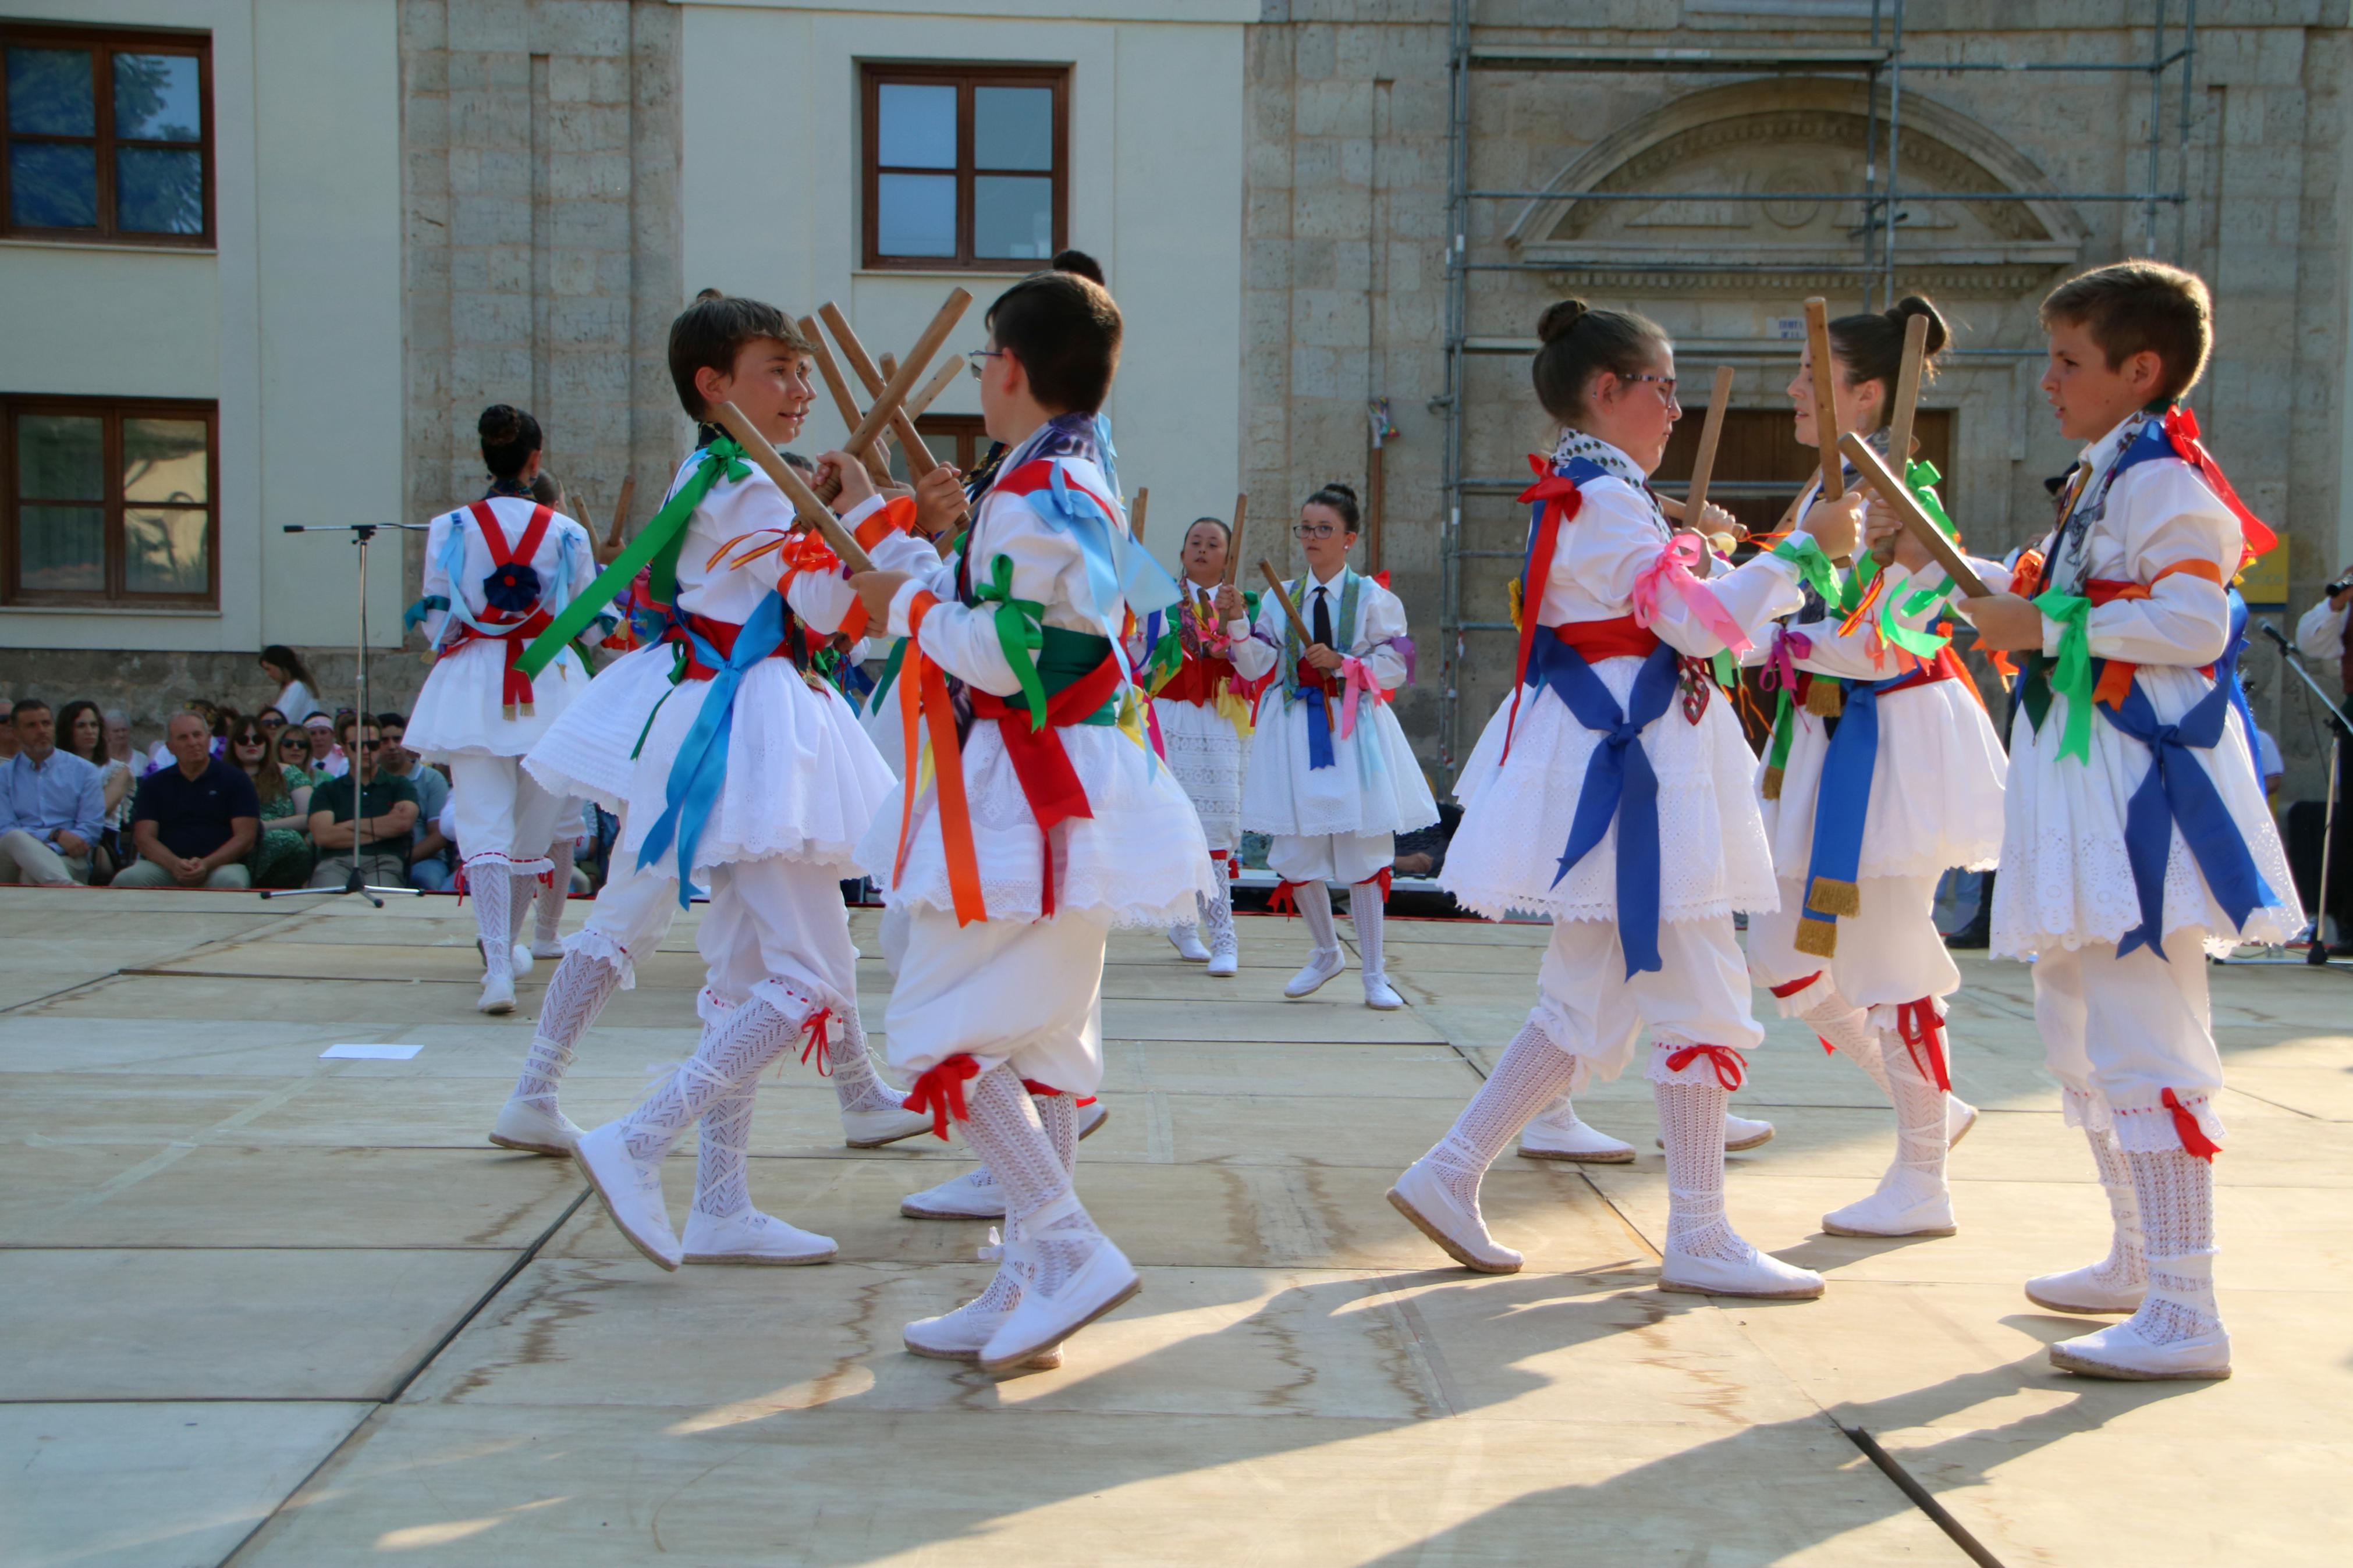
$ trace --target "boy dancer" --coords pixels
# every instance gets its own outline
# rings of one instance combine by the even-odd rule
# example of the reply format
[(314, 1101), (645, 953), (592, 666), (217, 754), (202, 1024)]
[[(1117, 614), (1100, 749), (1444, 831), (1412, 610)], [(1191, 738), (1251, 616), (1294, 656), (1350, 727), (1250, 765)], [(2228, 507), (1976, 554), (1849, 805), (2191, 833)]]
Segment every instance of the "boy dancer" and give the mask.
[[(571, 1150), (634, 1245), (666, 1269), (682, 1261), (797, 1263), (829, 1258), (834, 1246), (753, 1209), (742, 1173), (756, 1074), (803, 1033), (829, 1058), (828, 1024), (855, 1013), (855, 957), (838, 887), (848, 858), (891, 780), (838, 693), (806, 681), (799, 666), (854, 610), (854, 597), (830, 553), (797, 532), (792, 503), (721, 433), (708, 425), (662, 509), (597, 585), (599, 594), (645, 570), (648, 646), (614, 665), (533, 752), (527, 765), (550, 791), (594, 796), (623, 818), (615, 875), (553, 981), (533, 1053), (493, 1142)], [(659, 939), (695, 878), (708, 879), (712, 904), (697, 935), (709, 974), (699, 1005), (706, 1031), (695, 1057), (620, 1121), (581, 1134), (554, 1111), (554, 1085), (581, 1032)], [(725, 298), (697, 301), (673, 323), (670, 362), (682, 404), (693, 416), (732, 400), (774, 441), (795, 436), (809, 404), (808, 348), (773, 306)], [(920, 1130), (874, 1078), (855, 1036), (836, 1062), (846, 1121), (888, 1121), (880, 1142)], [(866, 549), (895, 561), (923, 551), (892, 531), (908, 509), (884, 510), (855, 460), (839, 459), (844, 506)], [(696, 1197), (681, 1247), (660, 1198), (660, 1162), (679, 1135), (702, 1121)]]
[(2037, 1022), (2072, 1124), (2084, 1128), (2113, 1212), (2114, 1245), (2101, 1263), (2028, 1281), (2029, 1298), (2054, 1310), (2132, 1313), (2127, 1321), (2051, 1347), (2053, 1364), (2083, 1374), (2129, 1379), (2219, 1378), (2230, 1374), (2229, 1342), (2214, 1299), (2211, 1160), (2225, 1135), (2212, 1100), (2222, 1079), (2210, 1022), (2205, 958), (2242, 942), (2284, 942), (2301, 928), (2284, 856), (2225, 685), (2207, 673), (2230, 639), (2226, 585), (2246, 559), (2274, 543), (2198, 443), (2195, 419), (2178, 401), (2200, 378), (2211, 344), (2210, 295), (2195, 275), (2149, 260), (2097, 268), (2061, 286), (2042, 305), (2051, 359), (2042, 384), (2064, 435), (2086, 443), (2063, 492), (2058, 526), (2019, 574), (2026, 592), (1957, 602), (1989, 647), (2028, 653), (2011, 735), (2006, 833), (1993, 916), (1994, 952), (2034, 961)]
[(910, 1351), (1003, 1371), (1045, 1353), (1139, 1289), (1134, 1270), (1079, 1204), (1072, 1180), (1078, 1108), (1102, 1078), (1100, 985), (1109, 928), (1165, 928), (1210, 891), (1206, 842), (1190, 802), (1143, 742), (1138, 692), (1118, 644), (1130, 616), (1170, 605), (1176, 587), (1131, 540), (1104, 472), (1096, 416), (1115, 371), (1123, 325), (1116, 305), (1097, 283), (1050, 270), (1017, 282), (990, 308), (980, 396), (989, 432), (1009, 449), (955, 557), (916, 572), (880, 571), (855, 580), (874, 624), (908, 640), (896, 683), (909, 763), (899, 800), (878, 816), (858, 856), (907, 925), (887, 1020), (890, 1065), (917, 1077), (909, 1104), (956, 1121), (1002, 1190), (1009, 1227), (998, 1274), (982, 1296), (956, 1310), (906, 1326)]
[[(554, 866), (546, 852), (564, 798), (544, 792), (522, 768), (522, 756), (589, 684), (579, 653), (568, 646), (528, 676), (518, 666), (525, 648), (586, 586), (594, 570), (590, 539), (583, 526), (533, 496), (543, 441), (538, 421), (523, 411), (499, 404), (483, 412), (477, 428), (492, 484), (482, 500), (433, 520), (427, 533), (422, 620), (434, 662), (407, 727), (406, 742), (423, 760), (448, 764), (465, 887), (473, 896), (485, 973), (479, 1009), (491, 1015), (513, 1012), (516, 968), (528, 969), (532, 952), (515, 941), (522, 917)], [(615, 622), (607, 616), (586, 622), (579, 635), (584, 643), (597, 642)]]

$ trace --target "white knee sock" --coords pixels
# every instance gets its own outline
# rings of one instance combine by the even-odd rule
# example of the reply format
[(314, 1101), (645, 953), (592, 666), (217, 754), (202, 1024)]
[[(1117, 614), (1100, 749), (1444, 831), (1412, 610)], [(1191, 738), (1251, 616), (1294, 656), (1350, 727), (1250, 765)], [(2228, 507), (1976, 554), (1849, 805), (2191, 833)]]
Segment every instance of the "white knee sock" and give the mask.
[(549, 857), (554, 863), (553, 874), (535, 891), (535, 940), (541, 945), (557, 941), (561, 919), (571, 890), (571, 878), (575, 861), (575, 841), (567, 837), (558, 841), (549, 851)]
[(544, 1102), (552, 1110), (562, 1075), (573, 1060), (577, 1042), (621, 984), (621, 970), (603, 959), (576, 953), (564, 958), (547, 986), (527, 1060), (514, 1091), (514, 1099)]
[(1210, 938), (1209, 944), (1214, 954), (1236, 950), (1237, 944), (1230, 901), (1230, 884), (1226, 858), (1213, 855), (1211, 863), (1217, 889), (1214, 896), (1197, 898), (1201, 921)]
[[(1074, 1174), (1078, 1116), (1075, 1098), (1068, 1095), (1033, 1096), (1031, 1100), (1039, 1116), (1041, 1127), (1065, 1172)], [(987, 1312), (1010, 1310), (1018, 1301), (1021, 1287), (1011, 1270), (1000, 1268), (982, 1294), (972, 1305), (973, 1310)], [(1018, 1236), (1018, 1225), (1008, 1217), (1007, 1237)], [(989, 1174), (985, 1163), (980, 1172), (985, 1178)]]
[(1327, 885), (1320, 880), (1311, 880), (1294, 887), (1295, 904), (1314, 940), (1318, 956), (1335, 955), (1339, 950), (1335, 925)]
[(692, 1211), (714, 1218), (730, 1218), (752, 1207), (747, 1181), (747, 1160), (750, 1131), (756, 1100), (756, 1083), (749, 1080), (728, 1090), (707, 1109), (699, 1124), (696, 1185)]
[(2149, 1293), (2131, 1321), (2142, 1336), (2159, 1345), (2216, 1330), (2221, 1326), (2212, 1281), (2214, 1247), (2211, 1166), (2206, 1160), (2179, 1149), (2147, 1152), (2126, 1152), (2146, 1242)]
[(1667, 1247), (1688, 1256), (1730, 1261), (1742, 1259), (1747, 1250), (1725, 1218), (1724, 1201), (1725, 1115), (1730, 1094), (1715, 1083), (1653, 1083), (1653, 1090), (1666, 1157), (1670, 1199)]
[(521, 872), (511, 872), (510, 927), (508, 939), (510, 947), (519, 941), (542, 887), (535, 875)]
[(967, 1089), (968, 1119), (964, 1124), (966, 1140), (988, 1166), (1006, 1193), (1008, 1217), (1019, 1229), (1034, 1265), (1034, 1275), (1017, 1282), (1052, 1295), (1104, 1238), (1076, 1200), (1071, 1175), (1060, 1158), (1018, 1076), (1002, 1065), (981, 1075)]
[(469, 870), (468, 887), (474, 899), (478, 932), (488, 977), (512, 979), (512, 934), (510, 929), (510, 913), (512, 890), (511, 875), (502, 861), (484, 861)]
[(1896, 1160), (1882, 1182), (1883, 1188), (1900, 1179), (1919, 1194), (1944, 1190), (1948, 1143), (1946, 1131), (1945, 1093), (1931, 1079), (1925, 1060), (1915, 1060), (1911, 1049), (1899, 1041), (1890, 1045), (1883, 1057), (1884, 1081), (1895, 1111), (1897, 1132)]
[(1570, 1088), (1575, 1077), (1575, 1059), (1558, 1048), (1535, 1022), (1529, 1021), (1511, 1042), (1491, 1074), (1447, 1134), (1430, 1152), (1433, 1167), (1456, 1202), (1475, 1212), (1482, 1175), (1526, 1122)]
[(1385, 977), (1383, 935), (1385, 911), (1379, 881), (1376, 879), (1352, 885), (1351, 915), (1360, 950), (1360, 968), (1366, 982)]
[(868, 1111), (892, 1109), (903, 1103), (904, 1095), (892, 1091), (878, 1074), (868, 1053), (866, 1037), (856, 1004), (834, 1010), (832, 1024), (834, 1034), (827, 1054), (839, 1107), (845, 1111)]
[(2112, 1216), (2112, 1245), (2106, 1258), (2093, 1267), (2093, 1277), (2102, 1286), (2124, 1289), (2146, 1285), (2148, 1279), (2142, 1222), (2133, 1170), (2111, 1129), (2093, 1126), (2094, 1096), (2079, 1089), (2064, 1089), (2062, 1096), (2070, 1102), (2073, 1121), (2083, 1127)]
[(1866, 1011), (1854, 1005), (1836, 990), (1825, 971), (1820, 993), (1814, 1004), (1798, 1016), (1811, 1026), (1826, 1043), (1861, 1067), (1885, 1093), (1892, 1093), (1880, 1036), (1869, 1026)]
[(756, 997), (734, 1008), (716, 1023), (706, 1026), (694, 1057), (686, 1062), (623, 1120), (628, 1152), (638, 1160), (658, 1160), (666, 1154), (681, 1135), (733, 1088), (750, 1088), (757, 1074), (792, 1043), (807, 1016), (790, 1017), (763, 998)]

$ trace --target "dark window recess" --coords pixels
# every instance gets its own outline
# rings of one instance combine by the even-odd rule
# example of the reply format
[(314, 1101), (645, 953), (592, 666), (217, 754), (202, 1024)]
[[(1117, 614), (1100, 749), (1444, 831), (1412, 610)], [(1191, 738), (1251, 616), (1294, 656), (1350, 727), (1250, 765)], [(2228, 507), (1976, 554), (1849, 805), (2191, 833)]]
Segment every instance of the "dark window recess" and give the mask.
[(199, 34), (137, 34), (16, 25), (0, 26), (0, 225), (9, 237), (103, 240), (199, 247), (211, 244), (213, 132), (210, 106), (209, 37)]
[(76, 605), (136, 607), (210, 607), (217, 605), (217, 422), (215, 404), (185, 401), (22, 397), (0, 401), (0, 595), (8, 605)]
[[(970, 474), (992, 445), (979, 416), (926, 415), (918, 417), (916, 427), (934, 460), (952, 465), (963, 472)], [(890, 466), (894, 478), (905, 479), (907, 465), (896, 443), (892, 444)]]
[(1024, 271), (1042, 265), (1067, 243), (1067, 68), (1002, 68), (976, 71), (942, 67), (870, 64), (862, 68), (864, 263), (865, 267)]

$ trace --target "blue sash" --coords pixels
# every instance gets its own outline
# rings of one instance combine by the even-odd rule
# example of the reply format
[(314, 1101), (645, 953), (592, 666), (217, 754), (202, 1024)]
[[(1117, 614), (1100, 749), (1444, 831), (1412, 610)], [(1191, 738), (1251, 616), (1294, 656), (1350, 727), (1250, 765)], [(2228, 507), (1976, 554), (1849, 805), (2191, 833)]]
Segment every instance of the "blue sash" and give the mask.
[(2231, 703), (2242, 719), (2250, 756), (2259, 789), (2264, 787), (2257, 726), (2238, 666), (2248, 641), (2249, 608), (2237, 588), (2225, 589), (2229, 608), (2229, 638), (2224, 652), (2213, 667), (2213, 676), (2218, 685), (2227, 686), (2231, 693)]
[(678, 895), (681, 910), (689, 906), (692, 886), (693, 856), (702, 831), (725, 782), (733, 709), (744, 675), (780, 647), (786, 630), (782, 595), (773, 591), (763, 599), (737, 635), (732, 653), (724, 658), (680, 617), (698, 663), (715, 670), (700, 711), (681, 744), (666, 784), (666, 807), (648, 833), (637, 861), (640, 869), (654, 864), (675, 837)]
[(2211, 777), (2190, 752), (2211, 749), (2221, 738), (2232, 707), (2231, 683), (2221, 679), (2174, 724), (2161, 724), (2137, 679), (2118, 710), (2095, 705), (2116, 728), (2149, 749), (2150, 765), (2127, 804), (2125, 841), (2142, 919), (2117, 944), (2120, 958), (2144, 943), (2161, 959), (2166, 872), (2173, 828), (2178, 825), (2214, 900), (2238, 929), (2256, 908), (2276, 907), (2278, 899), (2261, 875)]
[(1539, 629), (1530, 655), (1526, 683), (1549, 688), (1578, 722), (1603, 736), (1588, 761), (1569, 838), (1553, 884), (1556, 885), (1605, 836), (1614, 819), (1618, 824), (1616, 889), (1621, 946), (1627, 961), (1627, 977), (1663, 969), (1657, 941), (1661, 892), (1657, 778), (1640, 739), (1642, 731), (1664, 714), (1678, 691), (1679, 667), (1673, 648), (1662, 644), (1646, 658), (1630, 693), (1630, 711), (1622, 709), (1580, 653)]
[(1843, 710), (1826, 752), (1817, 795), (1810, 862), (1795, 946), (1801, 952), (1824, 957), (1835, 955), (1836, 919), (1859, 913), (1858, 870), (1879, 747), (1878, 698), (1918, 678), (1910, 673), (1874, 682), (1844, 681)]

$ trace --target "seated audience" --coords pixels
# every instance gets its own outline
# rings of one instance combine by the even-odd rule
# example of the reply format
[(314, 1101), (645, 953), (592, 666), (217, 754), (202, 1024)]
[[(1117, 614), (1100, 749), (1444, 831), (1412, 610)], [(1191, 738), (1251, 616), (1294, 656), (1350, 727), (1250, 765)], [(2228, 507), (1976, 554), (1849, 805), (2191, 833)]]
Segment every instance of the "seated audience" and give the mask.
[(315, 784), (311, 797), (311, 833), (321, 858), (308, 883), (312, 888), (344, 887), (355, 861), (365, 883), (379, 887), (406, 888), (406, 851), (417, 816), (417, 795), (406, 781), (379, 772), (380, 728), (372, 721), (354, 732), (353, 753), (358, 761), (350, 773)]
[(273, 754), (281, 766), (289, 770), (290, 777), (299, 774), (299, 782), (306, 787), (320, 782), (322, 775), (313, 775), (311, 767), (311, 745), (308, 731), (301, 727), (290, 724), (280, 731), (274, 742)]
[(59, 748), (100, 769), (104, 815), (98, 841), (92, 851), (90, 880), (94, 886), (106, 882), (121, 863), (116, 830), (127, 811), (133, 781), (128, 764), (116, 762), (108, 753), (103, 716), (95, 703), (85, 700), (69, 703), (57, 716), (56, 731)]
[(269, 757), (269, 741), (259, 721), (241, 721), (231, 734), (230, 760), (253, 785), (259, 806), (260, 834), (246, 862), (254, 887), (289, 889), (303, 886), (312, 868), (314, 854), (307, 835), (311, 791), (306, 773), (297, 776)]
[(314, 711), (303, 721), (311, 747), (311, 771), (315, 784), (327, 778), (341, 777), (349, 771), (349, 761), (343, 750), (336, 742), (337, 721), (326, 713)]
[[(107, 710), (102, 716), (106, 761), (117, 770), (107, 781), (111, 805), (103, 834), (106, 848), (114, 868), (118, 869), (137, 858), (130, 838), (130, 816), (142, 768), (134, 749), (129, 717), (120, 710)], [(114, 778), (121, 781), (119, 801), (112, 793)]]
[(418, 754), (404, 746), (406, 719), (398, 712), (387, 711), (377, 715), (384, 747), (379, 754), (379, 767), (386, 775), (406, 781), (417, 797), (419, 825), (408, 850), (407, 878), (411, 886), (428, 891), (447, 890), (454, 878), (449, 842), (438, 825), (451, 791), (450, 782), (437, 768), (424, 763)]
[(91, 854), (102, 830), (104, 812), (100, 770), (90, 763), (57, 748), (54, 717), (46, 702), (26, 698), (14, 704), (8, 727), (15, 752), (0, 767), (0, 882), (62, 886), (90, 881)]
[(213, 758), (205, 720), (196, 711), (182, 711), (170, 720), (166, 740), (174, 765), (149, 775), (140, 786), (132, 815), (132, 840), (141, 859), (116, 875), (114, 887), (243, 889), (252, 885), (245, 863), (259, 835), (259, 806), (251, 781), (233, 764)]

